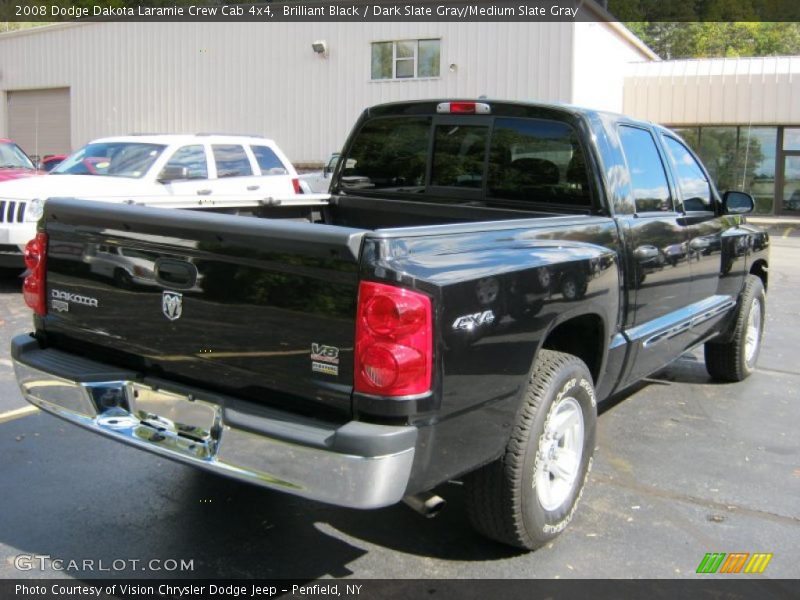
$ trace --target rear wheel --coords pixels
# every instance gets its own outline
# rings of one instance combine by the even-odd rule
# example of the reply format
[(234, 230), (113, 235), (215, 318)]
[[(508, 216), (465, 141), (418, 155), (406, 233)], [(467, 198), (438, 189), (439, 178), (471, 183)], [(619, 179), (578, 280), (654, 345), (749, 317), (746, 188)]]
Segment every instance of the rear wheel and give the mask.
[(737, 382), (743, 380), (753, 372), (760, 352), (765, 316), (765, 294), (761, 279), (754, 275), (748, 275), (739, 303), (732, 337), (727, 342), (706, 342), (704, 349), (706, 369), (713, 378), (723, 381)]
[(542, 546), (557, 536), (571, 521), (589, 472), (594, 448), (596, 420), (596, 401), (591, 376), (585, 364), (573, 355), (542, 349), (537, 358), (522, 408), (503, 456), (469, 475), (466, 480), (468, 514), (475, 529), (488, 537), (503, 543), (531, 550)]

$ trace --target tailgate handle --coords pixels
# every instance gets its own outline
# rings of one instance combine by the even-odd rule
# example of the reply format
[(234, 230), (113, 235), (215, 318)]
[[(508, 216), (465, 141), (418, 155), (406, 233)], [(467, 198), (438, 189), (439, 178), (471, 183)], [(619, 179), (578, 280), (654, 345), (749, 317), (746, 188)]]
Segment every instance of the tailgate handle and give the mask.
[(158, 258), (155, 264), (155, 275), (158, 282), (164, 286), (182, 289), (186, 289), (194, 286), (197, 280), (197, 269), (194, 264), (187, 261)]

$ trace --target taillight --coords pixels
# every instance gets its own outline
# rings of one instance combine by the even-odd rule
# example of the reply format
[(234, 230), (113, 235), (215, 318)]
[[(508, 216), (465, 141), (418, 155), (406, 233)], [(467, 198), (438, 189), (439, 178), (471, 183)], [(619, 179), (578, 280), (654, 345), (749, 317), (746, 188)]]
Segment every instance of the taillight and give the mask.
[(422, 293), (389, 285), (371, 282), (361, 282), (359, 289), (356, 327), (354, 388), (356, 392), (385, 396), (405, 396), (429, 392), (431, 385), (433, 356), (432, 343), (432, 311), (430, 298)]
[(299, 194), (303, 193), (300, 185), (300, 181), (299, 178), (293, 178), (292, 181), (293, 186), (295, 194)]
[(46, 315), (46, 264), (48, 237), (47, 233), (39, 232), (36, 237), (27, 243), (24, 253), (24, 260), (29, 272), (23, 283), (23, 294), (26, 304), (37, 314), (42, 316)]
[(442, 114), (491, 114), (491, 108), (489, 104), (478, 102), (444, 102), (437, 105), (437, 113)]

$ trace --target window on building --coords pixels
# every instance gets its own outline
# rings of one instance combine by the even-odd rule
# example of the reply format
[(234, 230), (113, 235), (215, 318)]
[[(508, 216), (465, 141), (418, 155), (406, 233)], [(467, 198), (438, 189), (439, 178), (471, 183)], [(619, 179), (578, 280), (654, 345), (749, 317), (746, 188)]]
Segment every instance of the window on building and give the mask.
[(372, 44), (371, 59), (371, 78), (375, 80), (438, 77), (440, 73), (440, 39), (421, 39), (419, 40), (410, 40), (377, 42)]
[(689, 211), (712, 211), (713, 207), (710, 184), (701, 167), (686, 147), (676, 139), (669, 136), (664, 136), (669, 157), (675, 173), (683, 202), (684, 210)]
[(218, 178), (241, 176), (248, 176), (252, 175), (252, 167), (243, 146), (239, 145), (214, 144), (212, 149), (216, 164)]
[(711, 178), (720, 190), (739, 189), (735, 185), (737, 165), (737, 126), (715, 126), (713, 127), (702, 127), (700, 136), (699, 145), (690, 146), (694, 148), (707, 170)]
[(620, 138), (631, 180), (631, 189), (637, 213), (647, 212), (670, 211), (674, 210), (665, 170), (653, 138), (649, 131), (631, 126), (620, 126), (619, 131)]
[(254, 145), (251, 148), (261, 171), (262, 175), (283, 175), (287, 173), (286, 168), (270, 147)]
[(698, 127), (671, 127), (672, 130), (686, 141), (690, 148), (697, 152), (699, 147), (700, 133)]
[(172, 156), (166, 164), (164, 169), (179, 168), (187, 168), (188, 172), (187, 179), (203, 179), (208, 177), (207, 160), (204, 145), (191, 145), (179, 148)]
[(800, 151), (800, 128), (788, 128), (784, 128), (783, 149), (787, 151)]
[(737, 169), (733, 189), (746, 191), (755, 197), (756, 213), (769, 214), (773, 212), (775, 193), (776, 154), (778, 132), (776, 127), (741, 127), (739, 137), (739, 150), (737, 156)]
[(487, 195), (496, 198), (561, 204), (586, 207), (590, 205), (590, 195), (585, 160), (576, 135), (572, 128), (565, 123), (538, 119), (499, 118), (495, 122), (489, 156)]

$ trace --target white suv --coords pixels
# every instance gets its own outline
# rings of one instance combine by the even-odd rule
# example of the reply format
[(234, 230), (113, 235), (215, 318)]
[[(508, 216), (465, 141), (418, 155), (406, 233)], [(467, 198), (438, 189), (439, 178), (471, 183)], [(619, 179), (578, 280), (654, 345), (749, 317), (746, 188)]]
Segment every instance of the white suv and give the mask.
[(43, 201), (50, 197), (71, 197), (116, 202), (174, 199), (170, 206), (180, 206), (182, 200), (187, 200), (187, 206), (196, 205), (198, 199), (212, 200), (219, 197), (248, 199), (287, 198), (301, 192), (295, 168), (272, 140), (256, 137), (199, 134), (195, 135), (139, 135), (105, 138), (93, 141), (68, 157), (48, 175), (0, 183), (0, 266), (23, 266), (21, 250), (34, 235), (36, 223), (42, 212)]

